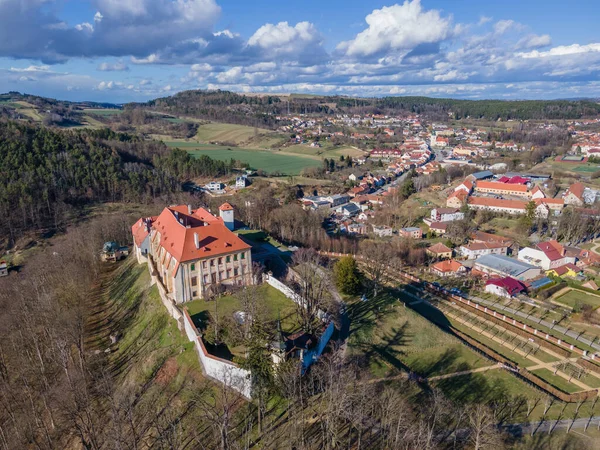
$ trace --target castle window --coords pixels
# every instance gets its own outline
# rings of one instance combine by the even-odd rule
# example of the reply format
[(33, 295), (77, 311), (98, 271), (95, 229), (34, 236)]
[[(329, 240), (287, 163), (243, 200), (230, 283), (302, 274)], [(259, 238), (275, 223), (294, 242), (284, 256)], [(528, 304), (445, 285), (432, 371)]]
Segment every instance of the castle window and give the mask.
[(191, 271), (195, 271), (195, 265), (193, 262), (191, 265)]

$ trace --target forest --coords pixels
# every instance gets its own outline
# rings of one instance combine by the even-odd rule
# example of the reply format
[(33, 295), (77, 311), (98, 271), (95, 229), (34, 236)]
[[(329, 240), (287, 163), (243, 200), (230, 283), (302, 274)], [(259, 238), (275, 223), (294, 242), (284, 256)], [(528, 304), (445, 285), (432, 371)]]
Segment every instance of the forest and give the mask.
[(160, 142), (143, 140), (136, 136), (123, 133), (116, 133), (108, 129), (67, 131), (8, 121), (0, 121), (0, 225), (2, 229), (2, 237), (9, 245), (24, 232), (30, 229), (45, 229), (56, 230), (63, 227), (69, 212), (82, 206), (100, 202), (144, 202), (181, 191), (182, 182), (200, 176), (221, 176), (230, 172), (233, 164), (214, 160), (205, 156), (195, 160), (184, 150), (171, 150)]
[(305, 97), (293, 96), (249, 96), (226, 91), (212, 91), (193, 90), (181, 92), (171, 97), (161, 98), (139, 105), (167, 113), (193, 116), (205, 119), (232, 123), (271, 128), (275, 126), (274, 115), (290, 113), (295, 114), (322, 114), (345, 113), (376, 114), (406, 112), (426, 115), (436, 120), (461, 119), (468, 118), (494, 120), (545, 120), (574, 119), (597, 116), (600, 112), (600, 105), (594, 101), (584, 100), (538, 100), (516, 101), (490, 100), (465, 100), (419, 97), (354, 98), (339, 96), (309, 96)]

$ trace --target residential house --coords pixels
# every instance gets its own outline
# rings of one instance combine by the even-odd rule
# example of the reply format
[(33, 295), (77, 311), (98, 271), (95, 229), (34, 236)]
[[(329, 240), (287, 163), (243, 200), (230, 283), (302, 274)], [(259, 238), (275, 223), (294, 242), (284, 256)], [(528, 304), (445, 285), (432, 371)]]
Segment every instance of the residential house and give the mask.
[(547, 271), (551, 269), (554, 269), (569, 263), (574, 264), (576, 259), (565, 255), (565, 251), (561, 244), (554, 240), (546, 242), (542, 242), (533, 247), (525, 247), (519, 250), (518, 255), (518, 259), (537, 266)]
[(387, 237), (392, 236), (393, 232), (393, 231), (392, 227), (381, 225), (382, 226), (372, 225), (373, 231), (374, 234), (380, 237)]
[(533, 200), (546, 198), (546, 196), (544, 192), (538, 187), (540, 186), (536, 186), (532, 189), (531, 194), (531, 199)]
[(470, 235), (470, 240), (475, 243), (504, 244), (510, 248), (513, 244), (512, 239), (502, 236), (490, 233), (480, 231), (476, 231)]
[(362, 210), (360, 207), (353, 203), (348, 203), (346, 204), (338, 207), (335, 211), (345, 216), (346, 217), (352, 217), (358, 215)]
[(582, 287), (585, 288), (594, 290), (598, 290), (599, 288), (596, 283), (592, 280), (590, 280), (582, 284)]
[(585, 186), (581, 183), (577, 182), (570, 186), (563, 197), (565, 205), (583, 206), (585, 203), (584, 196)]
[(220, 192), (224, 191), (225, 187), (225, 183), (214, 181), (212, 181), (206, 185), (205, 188), (210, 191), (213, 192)]
[(405, 227), (407, 228), (402, 228), (399, 230), (399, 234), (404, 237), (416, 239), (421, 239), (422, 237), (422, 232), (421, 228), (415, 227)]
[(236, 189), (242, 189), (248, 187), (251, 183), (250, 179), (247, 176), (244, 175), (236, 177), (236, 183), (235, 185)]
[(446, 206), (449, 207), (459, 209), (464, 205), (468, 198), (469, 194), (464, 190), (460, 189), (455, 191), (449, 195), (446, 202)]
[(567, 263), (567, 264), (551, 269), (546, 272), (547, 275), (551, 275), (557, 277), (569, 277), (574, 278), (581, 274), (583, 271), (581, 268), (571, 263)]
[(350, 200), (350, 196), (346, 194), (334, 194), (336, 195), (332, 195), (324, 197), (322, 198), (325, 200), (330, 204), (330, 207), (334, 208), (338, 206), (346, 203)]
[(445, 234), (447, 229), (448, 223), (449, 222), (431, 222), (429, 225), (429, 229), (431, 233), (437, 235), (437, 236)]
[(466, 179), (453, 190), (457, 191), (462, 190), (469, 194), (472, 192), (474, 186), (472, 181), (468, 179)]
[(485, 291), (495, 295), (504, 297), (511, 298), (525, 291), (526, 289), (525, 285), (519, 281), (513, 278), (509, 277), (502, 278), (498, 278), (490, 279), (486, 281)]
[(533, 279), (537, 277), (541, 274), (541, 269), (534, 265), (502, 255), (491, 254), (479, 257), (475, 262), (474, 269), (482, 273), (489, 275), (497, 275), (503, 277), (508, 276), (523, 281)]
[(467, 268), (459, 262), (455, 260), (443, 260), (431, 265), (430, 270), (431, 272), (440, 277), (450, 277), (467, 274)]
[(351, 223), (346, 226), (346, 229), (347, 233), (351, 234), (355, 234), (366, 235), (368, 232), (368, 226), (362, 223)]
[(452, 249), (441, 243), (437, 243), (426, 249), (426, 253), (434, 258), (441, 259), (447, 259), (452, 258), (452, 253), (453, 253)]
[(501, 243), (473, 242), (472, 242), (462, 246), (458, 249), (460, 255), (464, 256), (468, 259), (475, 259), (481, 256), (490, 254), (507, 255), (509, 246), (505, 244)]
[[(164, 286), (169, 296), (177, 303), (182, 303), (212, 295), (219, 290), (220, 286), (235, 285), (249, 285), (253, 283), (252, 268), (251, 247), (227, 228), (221, 210), (221, 217), (217, 217), (201, 207), (194, 211), (190, 206), (181, 205), (166, 207), (150, 226), (150, 247), (147, 255), (155, 273)], [(135, 254), (142, 253), (134, 236)], [(132, 228), (133, 234), (140, 227), (139, 221)]]
[(7, 262), (5, 261), (0, 261), (0, 277), (3, 277), (8, 275), (8, 271)]
[(464, 213), (458, 209), (454, 208), (435, 208), (430, 212), (430, 217), (432, 222), (449, 222), (464, 219)]

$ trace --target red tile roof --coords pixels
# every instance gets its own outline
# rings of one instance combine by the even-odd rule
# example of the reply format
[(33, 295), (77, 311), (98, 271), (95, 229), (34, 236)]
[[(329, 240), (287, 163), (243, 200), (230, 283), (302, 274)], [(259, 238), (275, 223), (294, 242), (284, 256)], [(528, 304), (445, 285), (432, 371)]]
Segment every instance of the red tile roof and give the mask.
[(227, 203), (222, 204), (219, 208), (219, 210), (224, 211), (226, 211), (233, 210), (233, 209), (232, 205), (226, 202)]
[(438, 254), (445, 253), (450, 253), (453, 251), (442, 243), (436, 243), (427, 249), (429, 252)]
[[(177, 265), (181, 262), (192, 261), (240, 251), (252, 248), (229, 230), (223, 223), (221, 219), (212, 215), (207, 211), (201, 208), (195, 211), (190, 215), (186, 206), (177, 206), (165, 208), (153, 224), (152, 240), (160, 239), (159, 244), (177, 261)], [(198, 235), (198, 248), (195, 242), (195, 235)]]
[(570, 186), (566, 194), (570, 193), (576, 196), (578, 199), (583, 200), (583, 193), (585, 189), (585, 186), (581, 183), (577, 182)]
[(455, 260), (446, 260), (438, 262), (432, 265), (432, 268), (440, 272), (445, 273), (451, 272), (456, 273), (463, 265), (459, 262)]
[(492, 207), (500, 208), (517, 209), (525, 210), (527, 203), (523, 201), (515, 200), (497, 199), (493, 198), (475, 197), (468, 197), (468, 204), (473, 205)]
[(490, 189), (507, 191), (514, 192), (524, 193), (528, 191), (528, 187), (524, 185), (514, 184), (508, 184), (496, 182), (484, 181), (478, 181), (476, 185), (476, 189)]
[(525, 290), (525, 286), (516, 279), (509, 277), (502, 278), (490, 279), (486, 281), (486, 285), (495, 285), (499, 287), (503, 288), (512, 296)]
[[(150, 217), (148, 218), (141, 218), (137, 221), (135, 223), (132, 227), (132, 233), (136, 246), (139, 247), (141, 246), (143, 242), (150, 233), (152, 224), (156, 217)], [(147, 223), (148, 227), (144, 224)]]

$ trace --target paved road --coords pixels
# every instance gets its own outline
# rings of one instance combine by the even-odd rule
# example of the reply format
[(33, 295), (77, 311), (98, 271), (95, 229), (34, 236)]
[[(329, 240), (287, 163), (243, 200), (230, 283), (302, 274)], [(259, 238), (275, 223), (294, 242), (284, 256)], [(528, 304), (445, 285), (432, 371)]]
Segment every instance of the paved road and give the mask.
[(528, 320), (539, 324), (576, 340), (597, 350), (600, 350), (600, 343), (594, 342), (590, 339), (582, 336), (577, 332), (565, 328), (559, 325), (556, 325), (551, 322), (540, 319), (509, 307), (501, 304), (473, 296), (469, 296), (467, 297), (483, 305), (493, 307), (494, 310), (499, 311), (504, 311), (516, 316), (524, 318)]
[(507, 425), (502, 427), (512, 435), (528, 435), (542, 433), (547, 433), (551, 431), (564, 430), (568, 429), (570, 425), (572, 429), (584, 429), (587, 427), (598, 427), (600, 422), (600, 415), (588, 418), (581, 418), (574, 421), (572, 419), (568, 419), (536, 422), (525, 424), (517, 424)]

